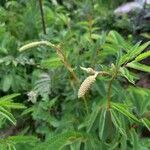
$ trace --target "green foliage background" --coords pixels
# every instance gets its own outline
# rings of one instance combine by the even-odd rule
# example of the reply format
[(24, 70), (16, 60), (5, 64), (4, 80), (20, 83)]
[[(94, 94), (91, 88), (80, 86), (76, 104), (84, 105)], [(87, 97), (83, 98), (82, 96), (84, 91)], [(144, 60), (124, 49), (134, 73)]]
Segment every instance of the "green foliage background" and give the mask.
[[(115, 150), (119, 149), (124, 150), (148, 150), (150, 147), (150, 141), (149, 136), (144, 136), (144, 130), (148, 135), (150, 132), (150, 99), (150, 89), (138, 86), (139, 76), (149, 77), (150, 66), (142, 60), (149, 59), (150, 53), (149, 49), (150, 29), (146, 21), (139, 25), (136, 23), (144, 18), (137, 18), (142, 14), (132, 14), (119, 17), (113, 13), (114, 9), (128, 0), (120, 0), (116, 1), (106, 0), (79, 0), (71, 1), (65, 0), (61, 1), (51, 0), (43, 0), (44, 17), (46, 25), (46, 34), (43, 33), (39, 1), (35, 0), (2, 0), (0, 3), (0, 84), (0, 150), (33, 150), (57, 150), (61, 149), (66, 150)], [(84, 98), (78, 98), (78, 90), (83, 80), (90, 75), (79, 67), (92, 68), (99, 72), (104, 71), (108, 73), (108, 76), (97, 76), (96, 80), (89, 92), (87, 92)], [(22, 51), (18, 49), (24, 45), (36, 41), (48, 41), (54, 44), (54, 46), (45, 45), (45, 44), (33, 46)], [(145, 9), (144, 15), (149, 15), (149, 5)]]

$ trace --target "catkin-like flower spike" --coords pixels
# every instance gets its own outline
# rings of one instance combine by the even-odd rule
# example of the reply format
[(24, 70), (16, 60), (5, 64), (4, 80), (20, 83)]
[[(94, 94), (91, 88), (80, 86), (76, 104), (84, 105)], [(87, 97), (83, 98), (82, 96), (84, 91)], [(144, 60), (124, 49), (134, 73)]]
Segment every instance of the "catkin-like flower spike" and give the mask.
[(20, 48), (19, 49), (20, 52), (31, 48), (36, 47), (40, 45), (45, 45), (53, 47), (55, 47), (55, 45), (47, 41), (35, 41), (37, 42), (32, 42), (23, 46)]
[(87, 68), (83, 67), (80, 66), (80, 68), (90, 74), (95, 74), (97, 72), (91, 68)]
[(92, 84), (93, 83), (94, 83), (96, 78), (98, 74), (98, 72), (95, 73), (95, 74), (88, 77), (83, 81), (78, 91), (78, 98), (79, 98), (83, 97), (90, 88)]

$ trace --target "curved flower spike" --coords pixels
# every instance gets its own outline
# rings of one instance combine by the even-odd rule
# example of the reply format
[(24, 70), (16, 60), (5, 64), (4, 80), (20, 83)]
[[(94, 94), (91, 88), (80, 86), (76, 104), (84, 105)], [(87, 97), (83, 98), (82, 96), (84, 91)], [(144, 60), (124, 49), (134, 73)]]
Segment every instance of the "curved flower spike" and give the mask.
[(95, 73), (95, 74), (88, 77), (83, 81), (78, 91), (78, 98), (80, 98), (84, 96), (90, 88), (92, 84), (93, 83), (94, 83), (98, 74), (98, 72)]

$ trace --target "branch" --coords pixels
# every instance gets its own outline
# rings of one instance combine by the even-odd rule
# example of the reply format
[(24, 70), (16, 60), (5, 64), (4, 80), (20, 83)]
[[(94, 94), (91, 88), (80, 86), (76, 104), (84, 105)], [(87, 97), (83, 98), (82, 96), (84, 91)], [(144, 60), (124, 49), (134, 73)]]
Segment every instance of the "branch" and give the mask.
[(43, 33), (46, 34), (46, 28), (45, 24), (44, 13), (42, 5), (43, 7), (42, 2), (42, 0), (39, 0), (39, 4), (40, 8), (41, 18), (43, 30)]

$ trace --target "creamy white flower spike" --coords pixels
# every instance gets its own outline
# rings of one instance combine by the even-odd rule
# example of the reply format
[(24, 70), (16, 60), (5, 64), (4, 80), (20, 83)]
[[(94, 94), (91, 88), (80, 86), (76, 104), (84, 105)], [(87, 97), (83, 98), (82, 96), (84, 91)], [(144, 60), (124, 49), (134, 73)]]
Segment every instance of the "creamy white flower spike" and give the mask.
[(95, 73), (95, 74), (88, 77), (83, 81), (79, 89), (78, 94), (78, 98), (80, 98), (84, 96), (90, 88), (92, 84), (93, 83), (94, 83), (98, 74), (98, 72)]
[(47, 41), (35, 41), (37, 42), (32, 42), (23, 46), (20, 48), (19, 49), (20, 53), (22, 51), (24, 51), (31, 48), (36, 47), (40, 45), (45, 45), (54, 47), (55, 45)]

